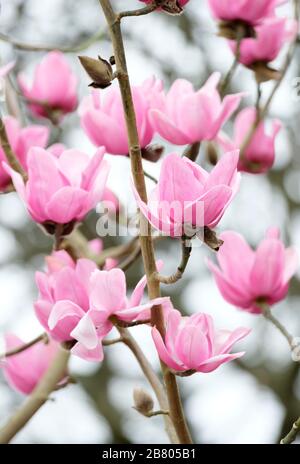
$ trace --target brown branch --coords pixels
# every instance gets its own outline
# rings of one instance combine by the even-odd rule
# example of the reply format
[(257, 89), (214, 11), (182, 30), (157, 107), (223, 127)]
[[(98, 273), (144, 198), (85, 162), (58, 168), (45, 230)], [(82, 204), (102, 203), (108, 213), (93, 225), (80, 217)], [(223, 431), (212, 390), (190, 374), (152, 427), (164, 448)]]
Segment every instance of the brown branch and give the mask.
[(48, 343), (49, 339), (47, 334), (43, 333), (34, 339), (29, 342), (10, 350), (0, 355), (0, 360), (20, 353), (28, 349), (34, 345), (40, 342)]
[(155, 11), (158, 7), (155, 3), (153, 3), (148, 5), (143, 8), (138, 9), (134, 10), (125, 11), (121, 12), (116, 15), (118, 21), (119, 21), (123, 18), (128, 17), (135, 17), (139, 16), (146, 15)]
[(58, 50), (64, 53), (77, 53), (82, 51), (86, 49), (91, 45), (106, 35), (101, 31), (100, 31), (95, 34), (86, 40), (76, 45), (65, 46), (45, 45), (41, 45), (27, 44), (20, 40), (11, 37), (3, 33), (0, 33), (0, 41), (3, 41), (9, 43), (16, 48), (20, 50), (34, 52), (41, 51), (50, 52), (48, 51)]
[(12, 169), (13, 169), (19, 173), (20, 173), (24, 180), (25, 182), (27, 179), (27, 175), (25, 171), (23, 169), (16, 155), (13, 151), (9, 142), (3, 119), (0, 116), (0, 144), (6, 156), (8, 162)]
[[(143, 169), (141, 151), (137, 129), (136, 119), (128, 73), (120, 22), (111, 5), (110, 0), (98, 0), (101, 6), (107, 21), (112, 42), (119, 84), (128, 134), (129, 152), (131, 163), (131, 168), (135, 186), (142, 200), (147, 203), (147, 194)], [(169, 372), (164, 364), (162, 364), (164, 378), (169, 404), (170, 416), (177, 433), (180, 443), (191, 443), (192, 441), (184, 416), (183, 410), (175, 376)], [(160, 296), (160, 283), (154, 278), (157, 271), (150, 225), (144, 216), (140, 214), (140, 224), (141, 228), (140, 239), (141, 248), (147, 280), (149, 298), (153, 299)], [(151, 314), (152, 324), (156, 326), (160, 332), (164, 337), (165, 332), (163, 312), (161, 307), (157, 306), (151, 310)]]
[(224, 97), (226, 93), (227, 89), (236, 70), (239, 64), (240, 55), (241, 47), (242, 40), (244, 36), (244, 28), (242, 25), (237, 31), (237, 35), (235, 56), (232, 64), (223, 80), (220, 85), (220, 89), (219, 89), (221, 97)]
[(292, 427), (290, 431), (280, 442), (280, 444), (291, 444), (296, 440), (297, 436), (300, 431), (300, 417), (296, 420)]
[[(152, 388), (155, 394), (160, 406), (161, 410), (168, 411), (169, 407), (168, 399), (165, 392), (164, 388), (158, 377), (138, 344), (132, 336), (128, 329), (117, 327), (119, 332), (122, 340), (124, 344), (128, 347), (135, 357), (141, 368), (145, 376)], [(167, 432), (172, 443), (178, 443), (178, 439), (174, 428), (171, 420), (169, 416), (165, 416), (164, 419)]]
[(48, 369), (38, 384), (23, 404), (0, 430), (0, 444), (8, 444), (14, 436), (20, 431), (33, 416), (45, 403), (49, 399), (49, 395), (56, 389), (57, 385), (66, 374), (68, 361), (70, 354), (69, 352), (59, 348), (59, 351)]
[(295, 345), (294, 343), (295, 337), (293, 337), (278, 319), (274, 316), (273, 315), (270, 308), (267, 304), (263, 303), (260, 304), (263, 316), (277, 328), (285, 338), (287, 341), (291, 349), (295, 349)]
[(169, 276), (164, 276), (160, 274), (157, 271), (156, 275), (156, 279), (161, 283), (168, 284), (173, 284), (180, 280), (181, 279), (186, 268), (191, 254), (192, 248), (191, 242), (183, 237), (182, 236), (181, 242), (182, 254), (181, 261), (176, 271), (173, 275)]

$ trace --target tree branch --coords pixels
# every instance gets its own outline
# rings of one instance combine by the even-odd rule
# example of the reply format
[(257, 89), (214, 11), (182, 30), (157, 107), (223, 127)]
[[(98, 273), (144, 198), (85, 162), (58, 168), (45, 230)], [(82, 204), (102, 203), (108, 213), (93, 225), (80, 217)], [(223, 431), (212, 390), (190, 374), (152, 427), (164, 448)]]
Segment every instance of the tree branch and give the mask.
[[(137, 129), (135, 112), (127, 68), (126, 58), (125, 53), (120, 23), (111, 5), (110, 0), (98, 0), (101, 6), (107, 21), (113, 46), (117, 73), (123, 104), (124, 114), (128, 133), (129, 151), (132, 174), (136, 188), (142, 200), (147, 203), (147, 194), (143, 169), (141, 151)], [(162, 363), (162, 368), (168, 397), (169, 401), (169, 405), (166, 409), (170, 410), (170, 416), (176, 430), (180, 443), (191, 443), (192, 441), (185, 419), (176, 381), (174, 375), (169, 373), (165, 365)], [(160, 287), (159, 282), (154, 278), (157, 271), (156, 265), (150, 225), (144, 216), (140, 214), (140, 224), (142, 232), (140, 236), (141, 250), (147, 279), (149, 299), (153, 299), (160, 296)], [(160, 332), (164, 337), (165, 331), (163, 313), (161, 307), (157, 306), (151, 310), (151, 314), (152, 324), (156, 326)]]
[(2, 118), (0, 116), (0, 144), (6, 156), (8, 162), (12, 169), (16, 171), (21, 174), (21, 175), (26, 182), (27, 179), (27, 175), (26, 173), (23, 169), (17, 157), (13, 151), (9, 142), (6, 131), (4, 123)]
[(34, 339), (29, 342), (22, 345), (6, 352), (0, 355), (0, 360), (20, 353), (28, 349), (34, 345), (40, 342), (48, 343), (49, 339), (47, 334), (43, 333)]
[(5, 426), (0, 429), (0, 444), (8, 444), (14, 436), (20, 431), (33, 416), (44, 404), (49, 398), (49, 396), (56, 388), (58, 384), (66, 374), (68, 361), (69, 359), (70, 353), (60, 348), (55, 358), (46, 372), (38, 384), (24, 403), (9, 420)]
[[(169, 411), (169, 406), (168, 399), (165, 392), (164, 388), (159, 379), (155, 373), (151, 365), (147, 359), (139, 346), (135, 340), (130, 333), (128, 329), (117, 327), (123, 342), (130, 350), (132, 352), (140, 366), (144, 374), (152, 388), (156, 396), (159, 403), (161, 409), (165, 411)], [(164, 416), (165, 426), (166, 424), (166, 430), (172, 443), (178, 443), (177, 435), (172, 422), (169, 416)]]
[(295, 422), (292, 427), (290, 431), (280, 442), (280, 444), (291, 444), (296, 440), (297, 436), (300, 431), (300, 416)]
[(164, 276), (160, 274), (157, 271), (156, 275), (156, 279), (161, 283), (168, 284), (173, 284), (180, 280), (181, 279), (186, 268), (191, 254), (192, 248), (191, 241), (187, 239), (184, 237), (182, 237), (181, 242), (181, 246), (182, 254), (181, 261), (178, 267), (176, 272), (173, 275), (169, 276)]
[(100, 31), (95, 34), (89, 38), (77, 45), (63, 46), (48, 45), (44, 45), (24, 44), (21, 40), (15, 39), (3, 33), (0, 33), (0, 41), (3, 41), (9, 43), (16, 48), (20, 50), (33, 52), (42, 51), (49, 52), (54, 50), (58, 50), (64, 53), (77, 53), (82, 51), (86, 49), (91, 45), (106, 35), (102, 32), (104, 31)]

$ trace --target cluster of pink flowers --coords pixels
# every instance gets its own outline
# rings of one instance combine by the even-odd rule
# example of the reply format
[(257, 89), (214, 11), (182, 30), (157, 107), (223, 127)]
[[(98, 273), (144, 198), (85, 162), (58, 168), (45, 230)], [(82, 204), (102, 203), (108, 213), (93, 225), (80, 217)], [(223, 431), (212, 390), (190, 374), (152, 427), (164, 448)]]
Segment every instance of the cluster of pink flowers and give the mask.
[[(32, 390), (47, 368), (61, 343), (74, 354), (88, 361), (103, 361), (103, 340), (117, 324), (150, 323), (152, 306), (162, 305), (166, 326), (164, 339), (156, 327), (152, 327), (152, 337), (160, 358), (171, 369), (180, 373), (211, 372), (222, 364), (242, 356), (243, 352), (231, 353), (232, 346), (249, 333), (249, 329), (239, 328), (233, 331), (215, 329), (212, 317), (201, 312), (185, 318), (172, 306), (169, 296), (142, 302), (147, 278), (142, 277), (128, 298), (125, 274), (116, 260), (108, 259), (101, 270), (91, 259), (74, 260), (64, 249), (46, 257), (47, 271), (36, 273), (36, 279), (39, 295), (34, 307), (37, 318), (49, 336), (50, 343), (37, 345), (4, 361), (4, 372), (11, 385), (26, 394)], [(272, 167), (275, 157), (275, 140), (282, 123), (273, 120), (271, 131), (267, 131), (264, 120), (258, 124), (251, 140), (239, 156), (250, 127), (256, 122), (257, 110), (252, 107), (244, 108), (236, 117), (232, 139), (221, 130), (237, 109), (243, 95), (239, 93), (220, 98), (220, 73), (213, 73), (197, 92), (189, 81), (178, 78), (167, 92), (161, 81), (151, 77), (132, 90), (139, 139), (142, 150), (152, 143), (155, 134), (177, 146), (213, 141), (225, 151), (218, 162), (209, 172), (193, 161), (176, 153), (170, 153), (163, 158), (159, 179), (146, 204), (133, 186), (137, 206), (154, 228), (171, 238), (200, 236), (204, 228), (215, 229), (238, 191), (241, 177), (238, 171), (261, 174)], [(34, 124), (22, 129), (17, 120), (9, 116), (3, 120), (10, 145), (26, 174), (22, 176), (9, 165), (4, 149), (0, 148), (0, 188), (3, 192), (12, 182), (32, 219), (52, 234), (68, 235), (101, 200), (110, 199), (118, 210), (119, 201), (106, 186), (110, 168), (104, 153), (128, 156), (128, 138), (120, 91), (115, 85), (103, 90), (94, 90), (80, 102), (78, 111), (82, 128), (97, 148), (93, 158), (76, 149), (67, 149), (60, 143), (48, 147), (49, 128)], [(262, 312), (262, 304), (272, 305), (287, 296), (290, 280), (299, 264), (294, 249), (285, 249), (277, 229), (271, 229), (255, 253), (239, 234), (227, 231), (219, 236), (224, 242), (218, 254), (218, 266), (209, 260), (208, 265), (225, 300), (243, 310), (258, 314)], [(255, 31), (254, 37), (242, 37), (238, 59), (246, 66), (254, 69), (257, 63), (267, 64), (276, 58), (283, 45), (295, 35), (297, 25), (274, 15), (279, 0), (234, 0), (208, 0), (214, 16), (222, 22), (247, 25)], [(63, 117), (77, 108), (77, 79), (61, 52), (50, 52), (36, 68), (32, 86), (28, 85), (22, 74), (18, 80), (32, 115), (38, 118), (48, 118), (57, 125)], [(8, 351), (23, 342), (10, 334), (5, 339)], [(90, 251), (99, 254), (102, 249), (102, 241), (94, 240), (89, 243)], [(0, 77), (10, 71), (13, 65), (9, 64), (0, 70)], [(178, 0), (175, 6), (181, 8), (190, 0)], [(230, 41), (230, 47), (236, 53), (237, 41)], [(161, 8), (169, 12), (167, 2)], [(148, 4), (151, 0), (140, 0)]]
[(36, 280), (39, 291), (39, 297), (35, 305), (35, 311), (39, 321), (52, 338), (60, 342), (73, 342), (72, 353), (90, 361), (99, 361), (103, 360), (102, 340), (113, 328), (112, 317), (125, 322), (130, 322), (150, 319), (150, 309), (155, 305), (165, 305), (167, 309), (170, 305), (168, 297), (155, 299), (143, 304), (142, 301), (146, 280), (145, 276), (140, 280), (129, 299), (127, 299), (125, 274), (121, 269), (115, 268), (100, 271), (92, 260), (80, 259), (75, 263), (66, 251), (59, 251), (46, 258), (47, 269), (46, 273), (37, 272)]

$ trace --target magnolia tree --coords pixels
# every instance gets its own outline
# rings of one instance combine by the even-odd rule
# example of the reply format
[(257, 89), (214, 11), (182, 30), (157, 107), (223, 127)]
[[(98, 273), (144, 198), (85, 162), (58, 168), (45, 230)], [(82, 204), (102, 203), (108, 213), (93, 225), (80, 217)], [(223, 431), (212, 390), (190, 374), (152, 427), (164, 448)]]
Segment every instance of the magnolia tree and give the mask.
[[(137, 23), (140, 16), (169, 14), (168, 21), (172, 23), (173, 15), (183, 14), (195, 0), (145, 0), (139, 9), (117, 12), (113, 0), (99, 0), (99, 13), (105, 17), (113, 51), (110, 57), (79, 56), (81, 65), (91, 80), (89, 94), (79, 102), (77, 92), (79, 77), (75, 75), (62, 51), (53, 50), (44, 55), (31, 80), (24, 72), (20, 73), (10, 93), (25, 101), (35, 124), (24, 127), (4, 99), (0, 129), (1, 150), (0, 185), (3, 194), (18, 195), (29, 215), (53, 243), (53, 252), (45, 258), (45, 267), (36, 271), (37, 300), (33, 302), (34, 312), (41, 326), (41, 333), (34, 339), (25, 343), (13, 334), (5, 334), (6, 352), (1, 355), (1, 367), (9, 385), (27, 396), (22, 406), (9, 418), (0, 431), (0, 443), (9, 443), (44, 404), (53, 391), (66, 387), (73, 382), (68, 366), (71, 355), (95, 363), (101, 363), (110, 345), (121, 344), (124, 350), (131, 350), (152, 390), (153, 395), (140, 388), (133, 391), (133, 400), (136, 411), (147, 418), (160, 415), (171, 443), (189, 444), (194, 442), (186, 420), (176, 377), (203, 376), (246, 354), (238, 350), (238, 342), (250, 333), (248, 327), (221, 328), (209, 313), (197, 313), (187, 316), (166, 296), (168, 288), (183, 278), (191, 256), (201, 244), (208, 247), (210, 255), (207, 265), (223, 298), (240, 310), (268, 319), (287, 341), (292, 355), (292, 362), (299, 363), (299, 339), (272, 314), (272, 306), (287, 296), (290, 280), (299, 266), (294, 248), (285, 248), (277, 228), (271, 226), (255, 251), (237, 231), (216, 232), (216, 227), (222, 228), (222, 216), (235, 200), (245, 172), (253, 176), (268, 172), (275, 160), (275, 139), (282, 126), (281, 120), (266, 121), (270, 106), (292, 60), (296, 46), (299, 8), (298, 1), (294, 0), (294, 18), (277, 17), (278, 0), (208, 0), (208, 6), (226, 46), (232, 50), (233, 63), (225, 76), (215, 71), (199, 89), (186, 79), (176, 79), (168, 90), (161, 80), (151, 77), (138, 86), (130, 84), (121, 27), (124, 19)], [(101, 225), (117, 223), (125, 214), (121, 201), (107, 186), (110, 173), (110, 163), (106, 154), (127, 157), (131, 167), (131, 185), (137, 213), (127, 217), (128, 239), (125, 244), (106, 249), (96, 232), (93, 240), (88, 240), (79, 229), (87, 214), (99, 204), (104, 219)], [(50, 129), (61, 131), (63, 119), (78, 110), (81, 128), (96, 148), (93, 156), (61, 144), (59, 138), (51, 146)], [(253, 106), (240, 109), (245, 93), (228, 94), (232, 77), (240, 64), (251, 71), (257, 87), (257, 95), (252, 96)], [(167, 277), (163, 272), (164, 263), (155, 257), (154, 242), (159, 241), (163, 244), (170, 236), (181, 252), (181, 260), (175, 272)], [(161, 372), (156, 372), (130, 331), (131, 327), (143, 325), (152, 333), (153, 347), (160, 360)], [(145, 275), (137, 282), (131, 294), (127, 291), (126, 272), (141, 254)], [(281, 443), (293, 443), (300, 428), (300, 420), (296, 416), (290, 432)], [(9, 63), (1, 68), (2, 83), (11, 82), (15, 63)], [(145, 160), (161, 165), (158, 179), (145, 172)], [(200, 146), (206, 149), (211, 168), (206, 171), (198, 157)], [(173, 146), (172, 152), (164, 153), (164, 146), (152, 143), (156, 134)], [(281, 68), (275, 70), (272, 63), (284, 46), (286, 51)], [(231, 119), (235, 120), (233, 135), (225, 131), (224, 126)], [(271, 86), (269, 95), (262, 99), (262, 90), (267, 80)], [(150, 177), (153, 187), (147, 193), (145, 175)], [(154, 408), (154, 395), (159, 406)]]

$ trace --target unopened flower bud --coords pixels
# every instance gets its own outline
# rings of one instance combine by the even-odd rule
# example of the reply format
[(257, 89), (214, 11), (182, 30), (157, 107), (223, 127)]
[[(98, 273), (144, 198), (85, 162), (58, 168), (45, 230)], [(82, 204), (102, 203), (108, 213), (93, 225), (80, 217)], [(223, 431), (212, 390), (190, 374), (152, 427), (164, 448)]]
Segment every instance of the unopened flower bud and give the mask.
[(183, 12), (183, 8), (180, 5), (180, 1), (176, 0), (161, 0), (156, 2), (158, 3), (156, 4), (161, 5), (161, 8), (167, 13), (173, 15), (178, 15), (182, 13)]
[(94, 59), (86, 56), (78, 56), (79, 60), (87, 73), (92, 79), (93, 81), (89, 86), (96, 88), (100, 88), (102, 89), (107, 87), (110, 85), (113, 78), (113, 72), (111, 64), (107, 61), (98, 56), (98, 59)]
[(218, 252), (221, 246), (223, 245), (224, 241), (218, 238), (215, 232), (208, 227), (206, 225), (204, 228), (204, 243), (210, 248), (214, 251)]
[(135, 388), (133, 394), (134, 404), (134, 408), (141, 414), (145, 416), (147, 416), (153, 411), (154, 403), (153, 398), (150, 396), (151, 395), (141, 388)]
[(155, 162), (157, 162), (161, 157), (165, 148), (162, 145), (154, 144), (147, 146), (141, 150), (142, 154), (142, 157), (148, 161)]

